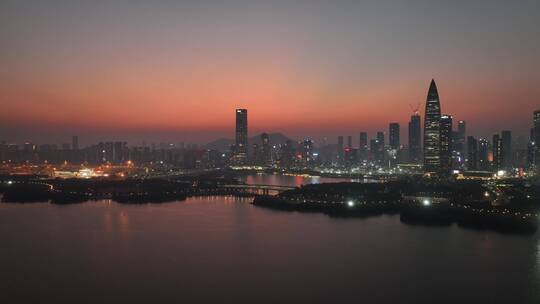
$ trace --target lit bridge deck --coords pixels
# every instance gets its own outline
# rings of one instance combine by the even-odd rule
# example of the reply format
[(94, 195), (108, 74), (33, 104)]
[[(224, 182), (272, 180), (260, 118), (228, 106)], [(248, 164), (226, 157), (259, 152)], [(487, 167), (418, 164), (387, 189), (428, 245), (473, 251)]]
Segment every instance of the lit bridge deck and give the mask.
[(282, 192), (288, 190), (295, 189), (295, 187), (290, 186), (276, 185), (254, 184), (230, 184), (226, 185), (223, 185), (219, 188), (243, 191), (255, 193), (260, 193), (267, 194), (270, 192)]

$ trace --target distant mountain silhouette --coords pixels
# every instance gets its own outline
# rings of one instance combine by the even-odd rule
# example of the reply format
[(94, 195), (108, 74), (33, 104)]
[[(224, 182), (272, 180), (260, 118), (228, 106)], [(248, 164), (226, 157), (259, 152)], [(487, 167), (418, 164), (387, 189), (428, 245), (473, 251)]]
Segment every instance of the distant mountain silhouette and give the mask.
[[(231, 145), (235, 143), (234, 139), (225, 138), (221, 138), (204, 145), (204, 148), (208, 149), (212, 149), (222, 151), (229, 150)], [(284, 144), (287, 140), (291, 140), (296, 147), (296, 140), (288, 138), (288, 137), (281, 133), (269, 133), (269, 138), (271, 146), (272, 145)], [(262, 145), (261, 138), (261, 133), (257, 135), (249, 138), (248, 139), (248, 147), (251, 148), (253, 144), (257, 144)]]

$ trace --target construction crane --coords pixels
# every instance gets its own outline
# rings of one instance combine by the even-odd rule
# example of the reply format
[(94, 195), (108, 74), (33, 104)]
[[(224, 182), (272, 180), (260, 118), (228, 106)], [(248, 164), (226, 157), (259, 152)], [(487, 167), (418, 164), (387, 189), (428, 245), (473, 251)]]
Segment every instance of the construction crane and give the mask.
[(412, 112), (413, 112), (414, 115), (418, 115), (419, 113), (419, 109), (421, 105), (420, 101), (415, 108), (414, 106), (413, 108), (413, 105), (411, 104), (409, 104), (410, 107)]

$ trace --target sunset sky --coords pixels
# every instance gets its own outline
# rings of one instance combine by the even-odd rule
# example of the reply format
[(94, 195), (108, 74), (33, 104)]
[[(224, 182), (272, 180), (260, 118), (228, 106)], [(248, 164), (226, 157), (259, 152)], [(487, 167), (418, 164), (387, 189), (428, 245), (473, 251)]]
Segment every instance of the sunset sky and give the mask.
[(400, 122), (403, 131), (402, 142), (406, 142), (406, 124), (413, 108), (420, 103), (422, 115), (429, 82), (434, 77), (438, 85), (443, 112), (467, 121), (470, 134), (487, 137), (503, 129), (513, 130), (517, 136), (525, 136), (532, 124), (532, 112), (540, 108), (540, 1), (426, 1), (203, 1), (21, 1), (1, 0), (0, 5), (0, 141), (69, 142), (70, 135), (79, 134), (84, 145), (99, 140), (127, 140), (135, 144), (142, 141), (203, 142), (234, 135), (234, 108), (248, 108), (251, 136), (263, 131), (281, 132), (295, 138), (328, 136), (331, 143), (337, 135), (353, 135), (356, 142), (359, 131), (387, 131), (390, 120)]

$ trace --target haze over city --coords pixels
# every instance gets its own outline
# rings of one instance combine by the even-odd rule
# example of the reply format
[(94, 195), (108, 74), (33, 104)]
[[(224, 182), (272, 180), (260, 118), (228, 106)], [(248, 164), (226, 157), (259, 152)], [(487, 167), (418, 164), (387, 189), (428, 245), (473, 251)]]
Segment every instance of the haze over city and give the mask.
[(456, 120), (467, 120), (469, 134), (488, 137), (504, 129), (513, 130), (515, 139), (528, 137), (532, 112), (538, 108), (540, 61), (539, 1), (295, 1), (229, 1), (217, 3), (210, 1), (91, 1), (3, 1), (0, 5), (0, 105), (0, 139), (15, 142), (64, 142), (77, 133), (83, 145), (104, 140), (124, 140), (139, 144), (144, 140), (203, 143), (222, 137), (234, 138), (234, 108), (247, 108), (250, 112), (250, 134), (281, 132), (292, 138), (327, 138), (334, 143), (337, 136), (385, 130), (391, 120), (406, 126), (414, 107), (422, 112), (429, 80), (436, 79), (444, 113), (452, 114)]
[(0, 304), (72, 303), (325, 303), (447, 303), (540, 304), (540, 0), (47, 0), (0, 0)]

